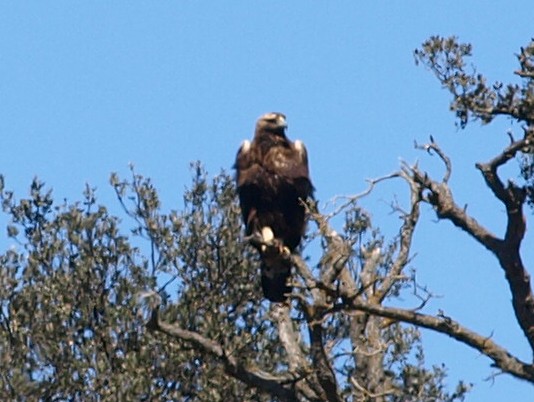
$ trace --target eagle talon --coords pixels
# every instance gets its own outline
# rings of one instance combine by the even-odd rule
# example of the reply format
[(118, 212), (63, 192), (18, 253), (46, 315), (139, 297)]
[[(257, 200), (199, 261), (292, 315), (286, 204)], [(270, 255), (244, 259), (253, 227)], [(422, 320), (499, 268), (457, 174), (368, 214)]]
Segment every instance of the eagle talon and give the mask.
[(291, 255), (291, 251), (288, 247), (284, 245), (282, 241), (274, 238), (272, 247), (276, 252), (279, 255), (287, 258)]
[(281, 246), (280, 250), (280, 254), (286, 257), (289, 257), (291, 254), (291, 252), (289, 248), (285, 246)]

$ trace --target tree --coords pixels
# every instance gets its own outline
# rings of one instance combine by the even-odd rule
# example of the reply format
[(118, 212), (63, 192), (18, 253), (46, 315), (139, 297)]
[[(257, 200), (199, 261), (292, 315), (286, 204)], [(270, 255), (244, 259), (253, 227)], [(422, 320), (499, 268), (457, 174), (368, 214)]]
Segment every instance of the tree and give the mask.
[[(86, 188), (82, 202), (55, 204), (51, 193), (38, 179), (32, 183), (29, 197), (19, 200), (0, 182), (2, 209), (11, 217), (7, 232), (14, 245), (0, 256), (0, 332), (0, 400), (140, 400), (271, 401), (459, 401), (465, 397), (470, 385), (460, 382), (454, 390), (445, 387), (446, 367), (426, 365), (419, 327), (443, 333), (487, 355), (498, 369), (534, 384), (534, 366), (511, 355), (505, 348), (442, 314), (434, 316), (422, 312), (432, 295), (417, 283), (412, 263), (412, 241), (424, 202), (433, 206), (439, 219), (451, 221), (494, 254), (507, 274), (518, 323), (534, 351), (533, 303), (530, 279), (519, 255), (525, 228), (524, 205), (533, 177), (528, 170), (533, 129), (528, 102), (532, 102), (532, 61), (534, 44), (523, 50), (520, 62), (524, 86), (516, 89), (488, 88), (482, 76), (466, 72), (464, 58), (470, 54), (470, 46), (436, 36), (416, 51), (416, 59), (429, 67), (453, 95), (452, 107), (463, 126), (473, 118), (487, 123), (502, 113), (525, 124), (524, 137), (512, 142), (490, 162), (477, 164), (487, 185), (507, 209), (508, 227), (502, 239), (488, 231), (455, 202), (448, 184), (452, 163), (435, 141), (418, 147), (437, 155), (445, 165), (444, 178), (435, 181), (418, 166), (403, 163), (398, 172), (370, 181), (368, 189), (360, 194), (339, 199), (334, 211), (320, 211), (312, 202), (306, 203), (311, 226), (302, 255), (289, 256), (294, 266), (294, 289), (289, 303), (269, 303), (262, 300), (258, 277), (258, 256), (244, 238), (232, 177), (224, 172), (210, 180), (200, 164), (193, 165), (193, 182), (184, 195), (184, 210), (164, 213), (152, 182), (133, 171), (130, 180), (111, 175), (111, 183), (129, 221), (134, 223), (130, 235), (123, 232), (125, 224), (96, 201), (94, 189)], [(401, 220), (398, 236), (387, 240), (358, 202), (383, 181), (403, 179), (410, 194), (409, 206), (392, 205)], [(522, 152), (522, 168), (525, 184), (503, 183), (496, 170)], [(399, 296), (415, 293), (420, 300), (409, 309), (400, 307)], [(338, 215), (344, 218), (343, 230), (333, 231), (332, 219)], [(320, 250), (321, 257), (312, 259), (313, 250)]]
[[(433, 206), (439, 219), (448, 220), (470, 235), (494, 255), (504, 271), (511, 292), (513, 308), (518, 322), (532, 350), (534, 351), (534, 297), (531, 286), (530, 276), (521, 258), (521, 247), (526, 229), (526, 218), (522, 210), (528, 196), (533, 194), (533, 149), (531, 145), (534, 139), (534, 41), (520, 51), (518, 58), (520, 69), (514, 72), (523, 79), (522, 85), (496, 83), (489, 88), (483, 75), (467, 71), (465, 58), (471, 55), (471, 45), (459, 44), (455, 38), (432, 37), (415, 54), (417, 60), (428, 66), (442, 84), (454, 96), (449, 108), (456, 113), (462, 128), (471, 120), (479, 120), (486, 125), (497, 117), (503, 115), (523, 125), (523, 137), (517, 140), (510, 134), (509, 145), (489, 162), (476, 164), (487, 186), (506, 209), (507, 223), (505, 233), (500, 237), (492, 233), (457, 205), (447, 184), (451, 171), (451, 162), (434, 142), (426, 146), (427, 150), (436, 152), (445, 163), (446, 173), (441, 183), (430, 179), (416, 167), (411, 169), (411, 180), (419, 185), (424, 192), (423, 200)], [(499, 359), (497, 367), (532, 382), (533, 365), (507, 359), (503, 361), (495, 353), (493, 359)], [(505, 185), (497, 170), (520, 154), (521, 172), (526, 183), (520, 186), (510, 179)]]

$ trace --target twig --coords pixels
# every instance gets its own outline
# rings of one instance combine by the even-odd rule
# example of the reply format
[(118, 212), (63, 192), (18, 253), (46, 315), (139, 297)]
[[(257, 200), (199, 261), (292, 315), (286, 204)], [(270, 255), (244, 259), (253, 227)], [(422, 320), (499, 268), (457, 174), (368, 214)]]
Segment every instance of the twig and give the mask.
[(355, 195), (349, 196), (337, 196), (332, 199), (332, 204), (335, 205), (338, 199), (344, 199), (346, 200), (342, 205), (338, 207), (332, 212), (328, 214), (326, 219), (329, 219), (334, 216), (338, 215), (341, 211), (345, 210), (348, 206), (353, 204), (358, 200), (370, 194), (373, 190), (377, 184), (383, 181), (394, 178), (399, 176), (399, 172), (395, 172), (388, 175), (383, 176), (375, 179), (366, 179), (366, 182), (370, 184), (367, 189), (360, 193)]
[(427, 151), (431, 156), (434, 151), (445, 164), (445, 172), (442, 181), (443, 183), (447, 184), (450, 178), (452, 171), (452, 165), (450, 160), (447, 156), (441, 149), (432, 136), (430, 136), (431, 142), (427, 144), (419, 145), (415, 141), (415, 148)]

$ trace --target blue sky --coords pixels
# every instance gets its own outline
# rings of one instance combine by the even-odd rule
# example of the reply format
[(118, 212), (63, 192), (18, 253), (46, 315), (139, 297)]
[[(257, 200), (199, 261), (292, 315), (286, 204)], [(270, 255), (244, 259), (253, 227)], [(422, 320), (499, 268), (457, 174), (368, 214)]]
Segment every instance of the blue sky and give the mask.
[[(441, 171), (439, 161), (413, 149), (413, 141), (425, 142), (431, 133), (453, 159), (452, 190), (459, 203), (496, 233), (502, 233), (504, 218), (503, 207), (492, 199), (473, 163), (487, 160), (507, 143), (506, 130), (522, 131), (504, 119), (482, 129), (476, 124), (458, 132), (448, 108), (449, 98), (429, 72), (414, 64), (412, 51), (431, 35), (456, 35), (475, 46), (473, 62), (490, 80), (517, 81), (512, 72), (517, 66), (514, 54), (532, 38), (532, 2), (447, 1), (377, 2), (241, 1), (221, 2), (66, 2), (16, 2), (0, 4), (0, 172), (5, 175), (7, 187), (24, 197), (35, 174), (53, 188), (56, 199), (78, 200), (86, 182), (98, 188), (99, 201), (107, 205), (116, 205), (108, 180), (111, 172), (128, 175), (128, 163), (134, 163), (138, 172), (152, 178), (162, 197), (165, 209), (181, 208), (183, 190), (190, 182), (189, 162), (200, 159), (212, 174), (231, 168), (239, 142), (251, 136), (256, 117), (267, 111), (283, 111), (288, 117), (290, 138), (300, 138), (307, 144), (314, 183), (320, 200), (362, 192), (368, 179), (396, 171), (400, 158), (412, 162), (419, 158), (421, 166), (438, 175)], [(425, 206), (413, 250), (419, 280), (440, 296), (425, 311), (436, 314), (438, 309), (502, 344), (528, 362), (532, 357), (512, 314), (509, 291), (497, 262), (472, 240), (448, 223), (436, 223), (432, 210)], [(500, 375), (492, 382), (483, 380), (492, 374), (489, 360), (445, 337), (424, 332), (428, 363), (446, 363), (450, 370), (450, 384), (461, 378), (476, 385), (467, 401), (530, 401), (534, 392), (531, 385)], [(407, 189), (401, 182), (391, 182), (379, 187), (376, 194), (361, 202), (388, 234), (395, 234), (399, 223), (386, 204), (396, 196), (402, 202), (407, 202)], [(534, 252), (524, 251), (525, 264), (533, 268)], [(517, 171), (508, 168), (509, 177), (517, 178)], [(525, 244), (532, 244), (532, 234), (528, 234)], [(0, 247), (8, 246), (2, 235)]]

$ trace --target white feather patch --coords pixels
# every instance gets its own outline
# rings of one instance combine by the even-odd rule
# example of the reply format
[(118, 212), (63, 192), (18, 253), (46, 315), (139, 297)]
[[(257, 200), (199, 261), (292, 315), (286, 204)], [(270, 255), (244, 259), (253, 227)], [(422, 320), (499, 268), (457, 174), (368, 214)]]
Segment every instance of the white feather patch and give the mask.
[(244, 140), (242, 143), (241, 148), (241, 152), (246, 153), (250, 150), (251, 146), (251, 142), (248, 140)]
[(306, 151), (305, 147), (302, 141), (301, 140), (297, 140), (294, 142), (294, 146), (297, 151), (300, 155), (303, 155)]

